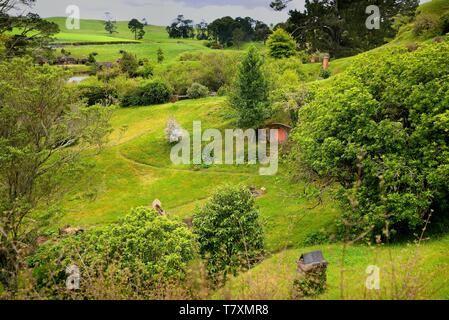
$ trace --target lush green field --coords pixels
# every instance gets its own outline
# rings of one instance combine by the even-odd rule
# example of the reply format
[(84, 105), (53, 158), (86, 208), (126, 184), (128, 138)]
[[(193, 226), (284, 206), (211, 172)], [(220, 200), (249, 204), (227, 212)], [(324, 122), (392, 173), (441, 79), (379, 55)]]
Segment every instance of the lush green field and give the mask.
[(184, 219), (191, 217), (195, 206), (202, 203), (218, 185), (228, 183), (242, 183), (267, 188), (267, 194), (258, 200), (266, 232), (266, 238), (268, 249), (275, 252), (287, 246), (299, 247), (308, 234), (331, 224), (338, 212), (332, 205), (316, 206), (318, 201), (314, 196), (306, 197), (312, 190), (303, 183), (293, 184), (282, 173), (274, 177), (260, 176), (256, 167), (246, 166), (221, 166), (208, 168), (174, 167), (170, 160), (170, 145), (166, 142), (164, 130), (168, 119), (172, 116), (187, 130), (192, 130), (192, 122), (201, 118), (203, 128), (233, 128), (222, 116), (226, 110), (224, 106), (224, 98), (209, 98), (195, 101), (187, 101), (152, 107), (146, 107), (117, 110), (112, 120), (114, 131), (111, 136), (109, 145), (100, 154), (89, 157), (97, 165), (75, 188), (80, 191), (68, 195), (65, 204), (67, 214), (60, 224), (91, 226), (113, 222), (126, 214), (133, 207), (150, 205), (155, 198), (160, 199), (170, 215)]

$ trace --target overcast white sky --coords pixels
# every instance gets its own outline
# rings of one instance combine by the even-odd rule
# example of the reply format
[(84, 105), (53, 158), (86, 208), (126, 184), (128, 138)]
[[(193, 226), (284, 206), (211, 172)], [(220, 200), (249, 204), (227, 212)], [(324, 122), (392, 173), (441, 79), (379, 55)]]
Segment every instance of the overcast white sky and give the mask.
[[(151, 25), (167, 25), (179, 14), (183, 14), (188, 18), (193, 20), (199, 22), (203, 19), (210, 22), (220, 17), (227, 16), (237, 17), (240, 16), (244, 17), (248, 16), (269, 23), (276, 23), (285, 21), (288, 16), (288, 9), (281, 12), (276, 12), (269, 7), (271, 0), (38, 0), (32, 11), (37, 13), (44, 17), (65, 16), (67, 6), (72, 5), (76, 5), (81, 9), (81, 19), (103, 19), (105, 16), (104, 12), (110, 12), (115, 19), (120, 20), (128, 20), (132, 18), (136, 18), (141, 19), (145, 17)], [(290, 4), (290, 8), (304, 8), (304, 0), (295, 0)]]

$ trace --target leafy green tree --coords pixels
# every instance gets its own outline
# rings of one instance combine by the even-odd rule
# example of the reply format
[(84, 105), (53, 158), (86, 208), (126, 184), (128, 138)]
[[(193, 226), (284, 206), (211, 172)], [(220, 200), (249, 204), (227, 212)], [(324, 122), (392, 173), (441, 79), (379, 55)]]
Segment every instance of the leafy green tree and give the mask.
[(237, 30), (236, 28), (233, 32), (232, 40), (234, 45), (237, 49), (240, 49), (242, 45), (245, 40), (245, 33), (239, 27)]
[(203, 98), (209, 95), (209, 89), (201, 84), (197, 83), (193, 83), (191, 87), (187, 90), (187, 95), (192, 99), (196, 99)]
[[(20, 56), (31, 55), (35, 57), (41, 52), (48, 51), (48, 47), (53, 35), (59, 32), (58, 24), (41, 19), (39, 15), (30, 12), (25, 15), (17, 14), (23, 6), (29, 6), (33, 4), (35, 0), (0, 0), (0, 47), (4, 57), (9, 58), (16, 56)], [(10, 15), (10, 11), (15, 13)]]
[(159, 64), (163, 63), (163, 62), (165, 59), (164, 53), (162, 49), (160, 47), (157, 52), (157, 60)]
[(242, 18), (242, 17), (233, 18), (229, 16), (228, 16), (217, 19), (208, 25), (208, 35), (216, 42), (224, 46), (232, 46), (234, 43), (234, 32), (239, 29), (242, 33), (239, 36), (239, 42), (250, 41), (264, 41), (271, 30), (269, 28), (265, 23), (253, 19), (249, 17)]
[(134, 54), (129, 53), (125, 51), (122, 51), (122, 57), (120, 58), (119, 65), (122, 71), (122, 72), (127, 73), (130, 77), (134, 77), (138, 75), (137, 74), (139, 67), (139, 62), (137, 58)]
[(144, 25), (138, 20), (134, 18), (128, 23), (128, 27), (134, 34), (135, 40), (142, 39), (145, 34)]
[(283, 29), (279, 28), (267, 39), (267, 46), (269, 49), (269, 55), (277, 59), (288, 58), (296, 54), (296, 43), (292, 36)]
[(155, 80), (143, 83), (142, 85), (131, 91), (125, 95), (122, 101), (122, 107), (139, 106), (146, 106), (165, 103), (168, 102), (171, 96), (172, 92), (171, 88), (162, 80)]
[[(35, 245), (37, 230), (51, 220), (50, 208), (58, 199), (58, 188), (62, 188), (69, 169), (75, 174), (78, 155), (87, 148), (91, 148), (93, 144), (102, 144), (109, 131), (108, 112), (105, 108), (98, 107), (86, 108), (80, 101), (76, 92), (65, 85), (66, 76), (61, 70), (48, 66), (36, 66), (31, 59), (13, 59), (9, 62), (0, 63), (0, 149), (0, 282), (5, 289), (14, 292), (17, 288), (17, 278), (24, 253)], [(44, 201), (48, 214), (39, 216), (35, 210)], [(76, 144), (76, 148), (69, 147)]]
[[(293, 34), (302, 50), (308, 50), (312, 53), (317, 51), (330, 53), (334, 56), (346, 56), (363, 52), (384, 44), (389, 38), (393, 38), (398, 30), (393, 29), (394, 20), (397, 15), (414, 16), (420, 0), (378, 0), (374, 1), (366, 0), (306, 0), (304, 12), (292, 9), (289, 13), (290, 17), (286, 24), (287, 31)], [(369, 5), (376, 5), (380, 8), (381, 29), (369, 30), (366, 26), (367, 17), (366, 10)], [(271, 6), (276, 10), (284, 10), (291, 0), (274, 0)]]
[(204, 21), (203, 21), (196, 25), (196, 29), (197, 39), (200, 40), (205, 40), (209, 39), (208, 30), (208, 23)]
[(261, 41), (265, 43), (270, 34), (272, 34), (273, 31), (271, 30), (269, 26), (264, 23), (260, 21), (257, 21), (255, 25), (254, 36), (254, 40), (257, 41)]
[(193, 221), (194, 228), (194, 232), (198, 237), (201, 256), (207, 260), (207, 269), (211, 278), (216, 281), (226, 280), (229, 275), (236, 275), (239, 270), (244, 269), (249, 269), (262, 259), (264, 252), (264, 248), (263, 231), (259, 222), (259, 213), (255, 205), (255, 200), (248, 188), (240, 185), (236, 186), (224, 186), (219, 188), (208, 202), (203, 207), (196, 210)]
[(236, 79), (233, 83), (230, 98), (230, 104), (236, 111), (238, 115), (238, 124), (246, 128), (252, 127), (259, 128), (270, 115), (270, 110), (268, 98), (268, 83), (266, 78), (262, 69), (263, 63), (262, 57), (256, 47), (251, 46), (248, 51), (239, 68)]
[(166, 28), (170, 38), (194, 38), (195, 35), (193, 21), (189, 19), (187, 19), (182, 15), (178, 15), (171, 25)]
[[(309, 168), (311, 173), (339, 182), (341, 186), (339, 194), (345, 209), (341, 227), (350, 228), (350, 235), (356, 238), (367, 232), (373, 239), (377, 234), (394, 239), (398, 236), (410, 235), (422, 229), (430, 215), (434, 225), (448, 220), (449, 196), (448, 180), (449, 174), (449, 147), (447, 135), (449, 129), (448, 110), (449, 70), (441, 67), (449, 57), (449, 43), (435, 43), (421, 46), (419, 51), (410, 52), (406, 49), (386, 49), (366, 54), (355, 60), (353, 66), (337, 79), (332, 79), (326, 84), (317, 84), (313, 91), (313, 100), (299, 110), (299, 124), (293, 138), (298, 144), (297, 154), (302, 168)], [(384, 232), (387, 225), (389, 233)]]

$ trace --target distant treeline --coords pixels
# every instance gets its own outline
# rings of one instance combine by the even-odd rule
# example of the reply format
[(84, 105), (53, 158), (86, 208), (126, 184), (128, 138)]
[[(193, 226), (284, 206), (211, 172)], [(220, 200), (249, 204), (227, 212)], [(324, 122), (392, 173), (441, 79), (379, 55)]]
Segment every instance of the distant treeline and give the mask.
[(265, 41), (272, 32), (271, 28), (263, 22), (247, 17), (243, 18), (239, 17), (235, 19), (229, 16), (217, 19), (209, 24), (205, 21), (195, 24), (191, 19), (186, 19), (183, 15), (179, 15), (170, 26), (167, 26), (166, 30), (171, 38), (195, 38), (199, 40), (212, 40), (224, 46), (231, 46), (237, 43), (235, 42), (260, 41)]

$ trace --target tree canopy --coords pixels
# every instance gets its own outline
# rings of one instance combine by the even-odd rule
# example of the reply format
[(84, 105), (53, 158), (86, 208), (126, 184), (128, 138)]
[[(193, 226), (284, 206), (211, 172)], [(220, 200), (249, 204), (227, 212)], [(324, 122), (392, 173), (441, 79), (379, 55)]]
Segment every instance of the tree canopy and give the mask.
[[(362, 0), (305, 0), (305, 11), (293, 10), (289, 13), (290, 17), (286, 24), (286, 30), (293, 35), (303, 50), (326, 52), (338, 57), (351, 55), (363, 52), (382, 45), (395, 36), (396, 31), (393, 27), (393, 18), (399, 14), (407, 16), (413, 16), (420, 0), (378, 0), (374, 1)], [(370, 5), (379, 6), (381, 27), (377, 29), (368, 29), (365, 24), (370, 15), (365, 12)], [(270, 5), (276, 10), (284, 10), (291, 0), (276, 0)]]

